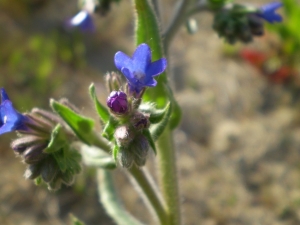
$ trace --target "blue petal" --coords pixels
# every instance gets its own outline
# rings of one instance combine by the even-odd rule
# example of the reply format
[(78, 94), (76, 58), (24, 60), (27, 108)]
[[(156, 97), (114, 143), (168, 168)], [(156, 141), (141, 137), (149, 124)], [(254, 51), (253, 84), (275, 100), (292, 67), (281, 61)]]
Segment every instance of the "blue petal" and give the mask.
[(134, 68), (136, 71), (140, 71), (145, 73), (146, 71), (146, 69), (151, 62), (151, 50), (149, 46), (147, 44), (143, 43), (144, 44), (140, 44), (135, 51), (132, 58), (133, 58)]
[(1, 94), (1, 103), (5, 101), (5, 100), (9, 100), (9, 98), (4, 88), (1, 88), (0, 92)]
[(158, 60), (154, 62), (153, 62), (147, 67), (146, 71), (146, 75), (147, 77), (152, 76), (150, 77), (156, 76), (160, 74), (166, 69), (167, 65), (167, 60), (164, 58), (162, 58)]
[(152, 79), (148, 81), (145, 85), (146, 86), (151, 87), (155, 87), (157, 85), (157, 81), (154, 79)]
[(282, 20), (282, 19), (281, 15), (277, 14), (276, 11), (278, 8), (282, 7), (283, 4), (280, 2), (275, 2), (271, 3), (264, 5), (260, 8), (261, 12), (258, 15), (262, 17), (264, 19), (270, 23), (277, 22), (281, 22)]
[(134, 76), (134, 74), (127, 68), (122, 68), (122, 69), (121, 71), (128, 81), (129, 82), (134, 85), (138, 83), (138, 82)]
[(91, 15), (86, 11), (81, 11), (73, 17), (67, 21), (66, 25), (69, 27), (79, 27), (81, 31), (86, 32), (91, 32), (95, 31), (95, 26)]
[(0, 135), (7, 132), (13, 131), (19, 129), (25, 129), (23, 121), (24, 122), (26, 119), (26, 117), (25, 117), (16, 111), (13, 106), (11, 101), (7, 100), (1, 104), (0, 109), (1, 119), (2, 125), (0, 129)]
[(116, 53), (114, 59), (115, 65), (121, 72), (122, 68), (126, 68), (132, 71), (134, 69), (133, 65), (133, 61), (132, 60), (129, 56), (124, 53), (120, 51)]

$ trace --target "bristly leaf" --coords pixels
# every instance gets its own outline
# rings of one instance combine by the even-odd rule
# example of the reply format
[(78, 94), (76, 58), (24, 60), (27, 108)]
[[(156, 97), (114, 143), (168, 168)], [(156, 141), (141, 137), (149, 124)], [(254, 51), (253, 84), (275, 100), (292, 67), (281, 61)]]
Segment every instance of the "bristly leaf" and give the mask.
[(50, 103), (50, 104), (54, 111), (67, 123), (77, 136), (80, 140), (89, 145), (90, 145), (92, 133), (93, 132), (94, 122), (92, 119), (88, 118), (85, 117), (76, 113), (67, 107), (63, 105), (52, 99), (51, 98)]
[(48, 153), (53, 153), (60, 150), (62, 148), (67, 144), (67, 140), (60, 124), (58, 124), (53, 130), (51, 134), (51, 138), (49, 143), (47, 147), (43, 152)]
[(89, 88), (89, 92), (92, 99), (96, 108), (98, 114), (102, 123), (105, 124), (109, 121), (110, 115), (109, 111), (108, 111), (107, 107), (106, 107), (99, 102), (97, 98), (94, 84), (92, 83)]
[(160, 122), (163, 118), (165, 114), (168, 110), (169, 106), (170, 108), (170, 103), (168, 103), (164, 109), (156, 109), (154, 105), (155, 104), (144, 104), (140, 106), (139, 110), (144, 113), (150, 114), (149, 120), (151, 124), (154, 124)]
[(154, 141), (156, 141), (163, 132), (168, 125), (168, 121), (169, 121), (172, 110), (172, 107), (168, 107), (168, 109), (163, 118), (160, 122), (160, 123), (155, 124), (150, 127), (150, 129), (151, 135)]
[(156, 147), (154, 141), (150, 132), (149, 129), (145, 129), (144, 131), (143, 129), (143, 133), (146, 138), (147, 138), (148, 142), (155, 154), (156, 156), (157, 152)]
[(105, 169), (114, 169), (116, 168), (116, 164), (114, 159), (113, 159), (111, 155), (100, 149), (92, 146), (82, 145), (81, 148), (81, 153), (83, 158), (83, 162), (87, 165)]

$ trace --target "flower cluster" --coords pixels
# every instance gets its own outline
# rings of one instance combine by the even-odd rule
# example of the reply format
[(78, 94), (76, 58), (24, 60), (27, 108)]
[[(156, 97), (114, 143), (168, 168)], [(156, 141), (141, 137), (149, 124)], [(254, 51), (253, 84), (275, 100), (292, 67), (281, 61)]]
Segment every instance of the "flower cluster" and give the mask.
[(258, 9), (248, 8), (245, 6), (238, 5), (234, 5), (230, 8), (225, 8), (220, 11), (215, 15), (213, 27), (218, 33), (219, 37), (224, 37), (227, 42), (233, 44), (237, 41), (247, 43), (253, 40), (253, 36), (259, 36), (263, 35), (264, 31), (264, 20), (270, 23), (282, 21), (282, 17), (275, 11), (283, 5), (279, 2), (275, 2), (264, 5)]
[[(147, 44), (143, 43), (137, 47), (132, 57), (131, 57), (120, 51), (115, 54), (115, 64), (125, 77), (127, 82), (124, 86), (121, 83), (121, 79), (118, 74), (113, 72), (108, 74), (106, 79), (108, 88), (111, 92), (107, 99), (107, 104), (113, 116), (105, 126), (104, 133), (111, 128), (108, 126), (114, 126), (113, 130), (113, 135), (103, 135), (111, 140), (112, 137), (115, 141), (114, 158), (124, 167), (128, 168), (134, 163), (138, 166), (142, 166), (146, 163), (146, 159), (149, 148), (155, 148), (152, 138), (148, 129), (151, 125), (150, 116), (156, 112), (154, 108), (147, 111), (143, 111), (139, 109), (142, 100), (141, 99), (144, 92), (147, 87), (156, 87), (157, 81), (153, 78), (164, 72), (167, 66), (167, 60), (163, 58), (153, 62), (152, 61), (151, 49)], [(163, 117), (162, 116), (154, 122), (157, 123), (161, 121)], [(122, 92), (121, 87), (127, 87)]]

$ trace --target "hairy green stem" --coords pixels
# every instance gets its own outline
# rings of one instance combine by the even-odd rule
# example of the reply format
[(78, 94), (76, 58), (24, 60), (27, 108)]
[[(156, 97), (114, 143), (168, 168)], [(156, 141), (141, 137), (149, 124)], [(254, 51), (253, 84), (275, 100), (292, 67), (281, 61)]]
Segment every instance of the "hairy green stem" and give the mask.
[(135, 178), (133, 182), (137, 183), (139, 187), (143, 187), (142, 193), (144, 194), (146, 198), (145, 198), (152, 207), (158, 217), (159, 220), (161, 225), (169, 224), (168, 223), (168, 219), (165, 208), (162, 202), (163, 202), (161, 196), (157, 194), (159, 193), (159, 192), (152, 179), (150, 179), (149, 175), (144, 169), (136, 167), (134, 164), (129, 170), (130, 174)]
[(176, 163), (176, 157), (174, 147), (172, 134), (170, 130), (166, 129), (162, 135), (158, 140), (158, 149), (159, 147), (158, 156), (158, 163), (160, 175), (161, 184), (162, 188), (162, 192), (167, 205), (167, 211), (169, 219), (169, 225), (181, 225), (181, 214), (179, 196), (179, 192), (177, 176)]
[[(144, 195), (145, 198), (151, 207), (151, 209), (156, 215), (160, 222), (160, 224), (165, 225), (167, 220), (167, 216), (163, 201), (155, 184), (152, 177), (149, 176), (145, 169), (141, 169), (137, 168), (134, 164), (134, 166), (128, 170), (128, 172), (139, 188)], [(111, 149), (111, 147), (108, 142), (101, 137), (98, 137), (98, 140), (93, 143), (96, 146), (102, 149), (108, 153), (110, 153)]]

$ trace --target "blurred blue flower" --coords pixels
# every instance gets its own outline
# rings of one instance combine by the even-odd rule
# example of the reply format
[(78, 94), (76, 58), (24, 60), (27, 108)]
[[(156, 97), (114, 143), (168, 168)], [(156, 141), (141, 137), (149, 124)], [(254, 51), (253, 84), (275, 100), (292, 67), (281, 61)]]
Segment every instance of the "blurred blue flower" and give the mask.
[(116, 53), (114, 59), (116, 67), (123, 73), (126, 78), (128, 82), (129, 87), (132, 92), (140, 93), (144, 87), (153, 87), (157, 85), (157, 81), (153, 77), (163, 73), (167, 66), (167, 61), (164, 57), (156, 61), (152, 62), (152, 56), (150, 47), (144, 43), (138, 46), (133, 54), (132, 58), (120, 51)]
[(281, 7), (282, 7), (283, 4), (280, 2), (273, 2), (262, 6), (261, 8), (260, 6), (260, 11), (257, 15), (261, 17), (266, 20), (266, 21), (270, 23), (277, 22), (281, 22), (282, 20), (282, 16), (276, 13), (276, 10)]
[(10, 101), (8, 96), (3, 87), (0, 90), (1, 97), (0, 112), (0, 135), (4, 134), (5, 133), (17, 130), (26, 130), (26, 127), (25, 122), (27, 121), (27, 117), (26, 117), (15, 110), (13, 106), (11, 101)]
[(95, 27), (93, 19), (89, 12), (88, 12), (84, 10), (81, 11), (73, 17), (67, 20), (66, 22), (66, 26), (69, 28), (77, 27), (83, 32), (93, 32), (95, 31)]

